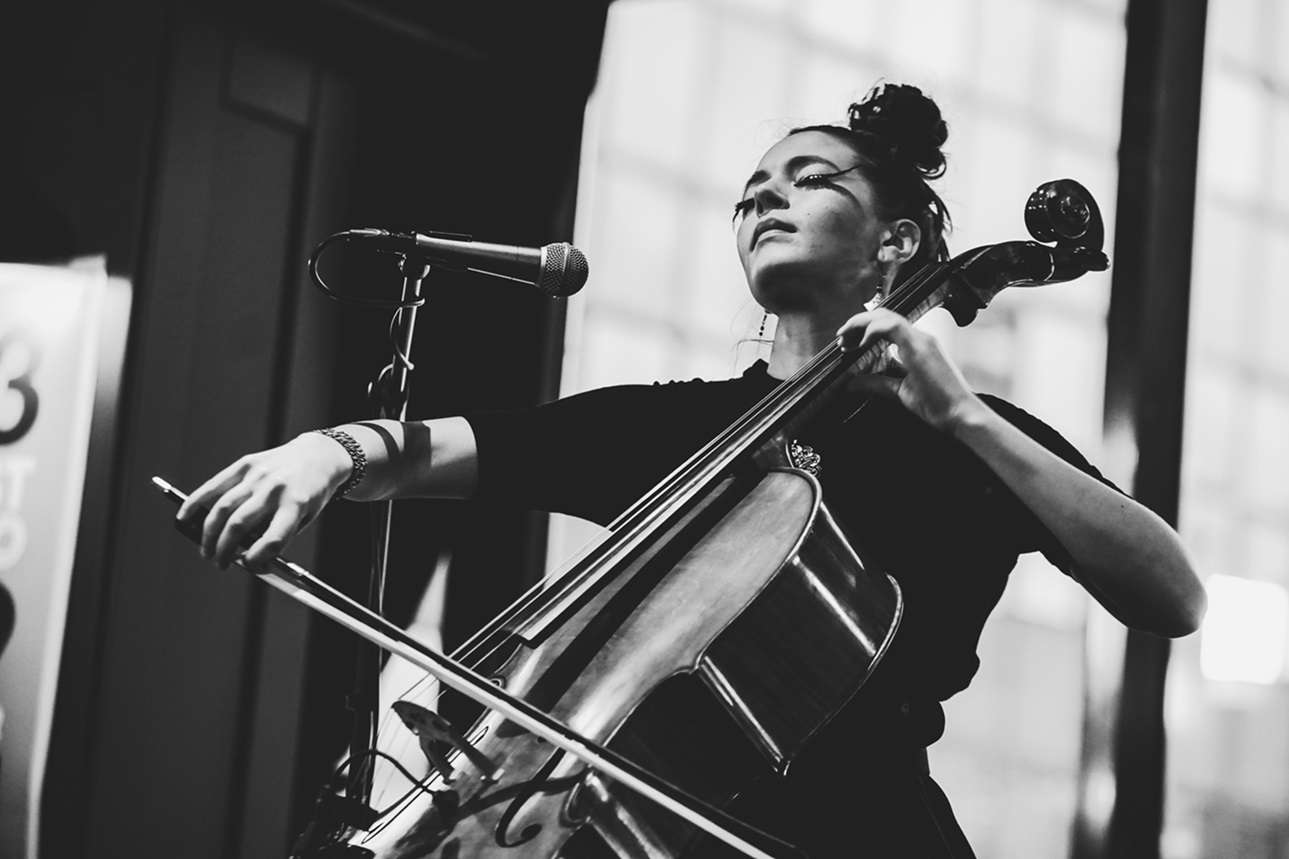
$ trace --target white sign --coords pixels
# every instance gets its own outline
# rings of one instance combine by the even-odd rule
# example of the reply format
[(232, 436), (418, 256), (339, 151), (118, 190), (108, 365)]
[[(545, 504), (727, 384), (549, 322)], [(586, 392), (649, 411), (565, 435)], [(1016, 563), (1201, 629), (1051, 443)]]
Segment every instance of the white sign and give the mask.
[(15, 611), (12, 635), (0, 651), (0, 856), (35, 859), (40, 799), (49, 740), (85, 472), (97, 368), (101, 310), (108, 280), (100, 262), (95, 268), (0, 264), (0, 589), (0, 603), (10, 596)]

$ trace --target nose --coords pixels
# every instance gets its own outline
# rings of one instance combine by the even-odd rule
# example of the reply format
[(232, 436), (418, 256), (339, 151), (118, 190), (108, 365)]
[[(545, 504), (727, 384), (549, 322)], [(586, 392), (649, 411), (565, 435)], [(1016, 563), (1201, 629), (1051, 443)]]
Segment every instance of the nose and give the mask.
[(788, 201), (786, 195), (780, 191), (775, 182), (771, 181), (765, 181), (756, 188), (753, 194), (753, 200), (756, 213), (759, 216), (769, 211), (788, 207)]

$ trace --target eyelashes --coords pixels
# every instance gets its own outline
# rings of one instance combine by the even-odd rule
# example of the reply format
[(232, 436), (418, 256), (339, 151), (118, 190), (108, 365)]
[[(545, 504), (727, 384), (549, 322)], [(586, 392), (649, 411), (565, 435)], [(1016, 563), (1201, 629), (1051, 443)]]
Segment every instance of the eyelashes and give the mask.
[(793, 187), (816, 187), (825, 184), (840, 175), (843, 171), (838, 172), (809, 174), (800, 177), (793, 182)]
[[(792, 181), (793, 188), (814, 188), (823, 187), (844, 174), (856, 169), (861, 165), (857, 164), (837, 171), (825, 173), (813, 173), (804, 175)], [(756, 200), (752, 197), (747, 197), (735, 203), (733, 209), (732, 220), (736, 222), (752, 210)]]

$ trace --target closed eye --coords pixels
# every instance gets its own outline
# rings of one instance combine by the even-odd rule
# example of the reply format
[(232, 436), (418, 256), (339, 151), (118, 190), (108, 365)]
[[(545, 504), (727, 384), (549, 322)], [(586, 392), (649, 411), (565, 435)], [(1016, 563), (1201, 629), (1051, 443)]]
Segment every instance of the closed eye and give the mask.
[(844, 174), (857, 169), (861, 166), (860, 163), (844, 169), (833, 172), (825, 173), (814, 173), (801, 176), (793, 181), (794, 187), (820, 187), (826, 185)]
[[(797, 188), (815, 188), (824, 187), (843, 175), (859, 168), (862, 164), (855, 164), (850, 167), (832, 172), (807, 174), (793, 180), (792, 185)], [(754, 197), (747, 197), (735, 203), (733, 208), (732, 221), (736, 223), (754, 208), (755, 202)]]
[(800, 177), (793, 181), (794, 187), (816, 187), (827, 183), (836, 174), (810, 174), (805, 176)]

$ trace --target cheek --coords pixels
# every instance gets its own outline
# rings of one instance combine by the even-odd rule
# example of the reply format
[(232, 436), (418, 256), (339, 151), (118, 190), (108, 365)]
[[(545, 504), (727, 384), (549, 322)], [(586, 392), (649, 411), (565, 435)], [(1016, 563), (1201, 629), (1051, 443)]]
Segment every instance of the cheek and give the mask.
[(876, 236), (872, 224), (863, 219), (857, 218), (853, 210), (831, 207), (811, 214), (808, 220), (810, 227), (810, 243), (814, 252), (822, 258), (826, 257), (835, 265), (853, 267), (871, 263), (876, 252)]
[(751, 222), (745, 221), (734, 234), (736, 249), (740, 262), (746, 273), (748, 269), (750, 253), (750, 242), (753, 226)]

